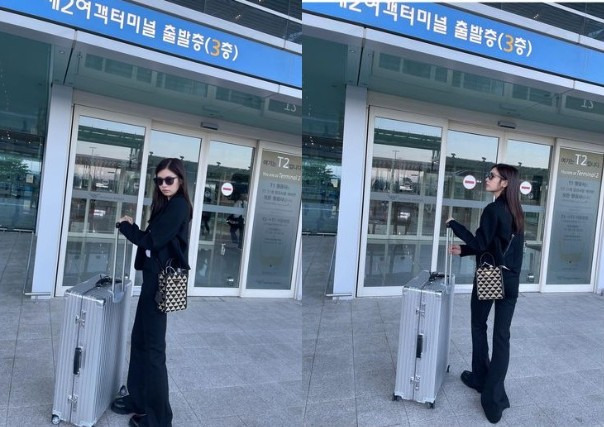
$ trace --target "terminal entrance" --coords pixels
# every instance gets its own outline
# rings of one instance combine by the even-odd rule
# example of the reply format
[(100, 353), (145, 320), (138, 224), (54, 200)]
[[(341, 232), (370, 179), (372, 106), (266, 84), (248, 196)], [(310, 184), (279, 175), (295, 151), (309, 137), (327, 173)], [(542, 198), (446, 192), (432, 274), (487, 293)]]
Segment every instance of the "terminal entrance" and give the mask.
[[(519, 168), (521, 183), (521, 201), (525, 214), (525, 242), (523, 268), (521, 274), (521, 291), (538, 291), (544, 288), (543, 266), (547, 211), (551, 209), (549, 196), (554, 147), (554, 139), (519, 134), (459, 124), (437, 119), (373, 107), (370, 111), (364, 210), (364, 223), (358, 292), (359, 296), (394, 295), (399, 293), (399, 287), (423, 270), (444, 270), (445, 219), (452, 216), (473, 232), (478, 228), (482, 210), (492, 199), (492, 195), (484, 190), (484, 178), (493, 164), (500, 162), (510, 164)], [(471, 289), (475, 265), (474, 257), (454, 257), (453, 268), (459, 289)]]
[[(246, 293), (246, 287), (258, 296), (276, 296), (293, 297), (294, 252), (283, 253), (279, 263), (279, 274), (290, 272), (281, 282), (266, 280), (247, 283), (248, 270), (258, 272), (254, 257), (250, 258), (252, 214), (249, 210), (255, 205), (254, 196), (259, 178), (255, 173), (258, 153), (263, 153), (267, 144), (252, 140), (192, 130), (139, 118), (81, 107), (76, 107), (70, 157), (56, 294), (61, 295), (70, 287), (96, 275), (108, 274), (112, 269), (115, 223), (122, 215), (131, 215), (143, 230), (148, 223), (154, 188), (155, 168), (164, 157), (182, 158), (186, 168), (189, 194), (194, 207), (190, 233), (189, 260), (191, 267), (189, 278), (189, 295), (239, 296)], [(300, 206), (301, 178), (298, 187), (287, 200), (286, 211), (296, 216), (294, 222), (278, 221), (287, 226), (278, 233), (283, 237), (275, 247), (295, 247)], [(142, 273), (133, 269), (132, 245), (128, 245), (126, 273), (134, 278), (135, 289), (142, 285)], [(118, 246), (118, 260), (123, 259), (123, 237)], [(268, 185), (280, 189), (288, 186), (271, 181)], [(122, 274), (120, 261), (117, 266), (117, 277)], [(274, 209), (275, 220), (281, 213)], [(275, 190), (261, 190), (269, 194)], [(264, 211), (263, 221), (268, 221)], [(259, 240), (263, 233), (256, 233)]]

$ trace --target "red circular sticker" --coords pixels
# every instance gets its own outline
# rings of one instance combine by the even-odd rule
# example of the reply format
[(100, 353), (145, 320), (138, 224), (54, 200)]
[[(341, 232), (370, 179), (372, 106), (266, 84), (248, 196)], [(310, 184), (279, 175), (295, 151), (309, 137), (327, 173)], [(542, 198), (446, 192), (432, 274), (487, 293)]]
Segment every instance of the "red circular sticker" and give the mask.
[(221, 191), (223, 195), (228, 197), (229, 196), (233, 193), (233, 186), (231, 183), (227, 182), (226, 182), (221, 186)]
[(472, 189), (476, 186), (476, 181), (475, 177), (471, 175), (468, 175), (463, 178), (463, 184), (464, 188), (471, 190)]
[(527, 195), (531, 193), (532, 191), (532, 187), (531, 183), (527, 181), (523, 181), (520, 185), (520, 191), (523, 195)]

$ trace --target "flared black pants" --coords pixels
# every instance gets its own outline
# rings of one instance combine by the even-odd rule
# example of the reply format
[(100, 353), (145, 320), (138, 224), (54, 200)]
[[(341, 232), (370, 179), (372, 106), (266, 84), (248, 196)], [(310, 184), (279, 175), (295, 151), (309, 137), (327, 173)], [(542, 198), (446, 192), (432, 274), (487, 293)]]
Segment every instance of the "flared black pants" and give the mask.
[[(493, 301), (486, 301), (478, 300), (476, 288), (474, 284), (471, 300), (472, 364), (472, 371), (477, 384), (482, 386), (481, 402), (486, 415), (491, 420), (500, 418), (502, 411), (510, 406), (509, 400), (505, 390), (504, 383), (508, 368), (510, 356), (510, 327), (517, 299), (516, 297)], [(493, 329), (493, 345), (491, 358), (489, 358), (489, 349), (487, 335), (487, 320), (494, 301), (495, 305), (495, 313)]]
[(131, 352), (127, 383), (128, 391), (136, 407), (144, 411), (147, 415), (144, 419), (145, 425), (156, 427), (171, 427), (173, 416), (169, 401), (169, 390), (166, 363), (166, 339), (167, 315), (158, 310), (155, 298), (158, 285), (158, 267), (152, 259), (147, 258), (143, 271), (143, 282), (136, 312), (131, 339)]

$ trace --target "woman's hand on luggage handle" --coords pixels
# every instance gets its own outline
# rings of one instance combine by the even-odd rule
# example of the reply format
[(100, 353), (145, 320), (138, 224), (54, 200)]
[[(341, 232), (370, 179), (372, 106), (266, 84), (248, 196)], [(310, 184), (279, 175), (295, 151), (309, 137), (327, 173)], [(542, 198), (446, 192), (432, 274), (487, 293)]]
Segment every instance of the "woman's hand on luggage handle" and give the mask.
[(452, 255), (460, 255), (461, 253), (461, 246), (455, 244), (450, 246), (449, 251)]
[(133, 220), (131, 216), (125, 215), (126, 216), (122, 216), (119, 220), (120, 223), (126, 221), (130, 223), (131, 224), (133, 224)]

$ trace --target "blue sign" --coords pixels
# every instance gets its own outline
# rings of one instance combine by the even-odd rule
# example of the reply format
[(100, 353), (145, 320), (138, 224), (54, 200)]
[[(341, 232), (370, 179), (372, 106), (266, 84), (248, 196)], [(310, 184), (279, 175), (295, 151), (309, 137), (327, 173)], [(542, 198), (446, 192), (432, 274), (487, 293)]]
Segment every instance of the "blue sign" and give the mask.
[(303, 10), (346, 21), (360, 24), (394, 33), (493, 58), (547, 72), (593, 83), (604, 85), (604, 52), (599, 51), (523, 29), (435, 3), (359, 2), (335, 2), (325, 3), (303, 2)]
[(302, 75), (301, 55), (240, 37), (122, 0), (0, 0), (0, 9), (17, 12), (123, 41), (178, 56), (301, 89)]

